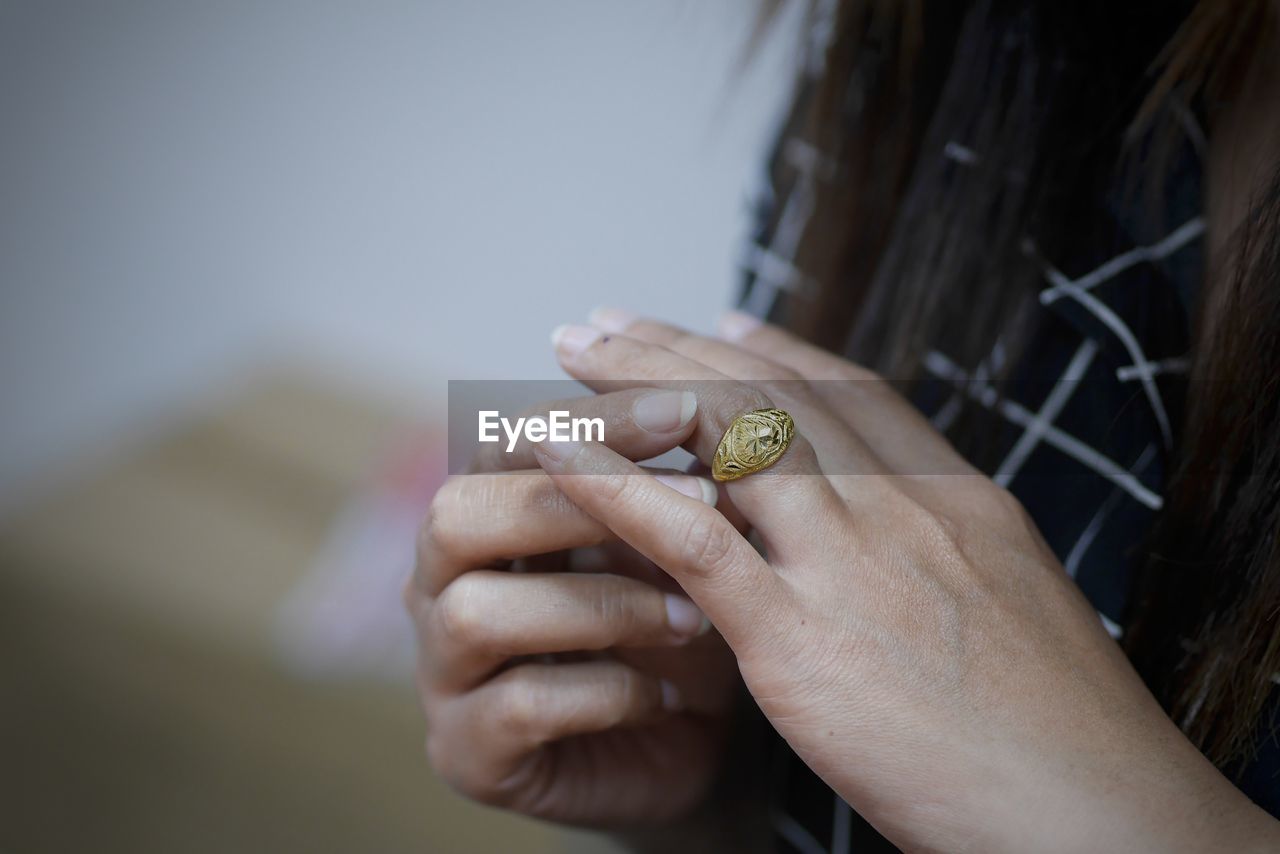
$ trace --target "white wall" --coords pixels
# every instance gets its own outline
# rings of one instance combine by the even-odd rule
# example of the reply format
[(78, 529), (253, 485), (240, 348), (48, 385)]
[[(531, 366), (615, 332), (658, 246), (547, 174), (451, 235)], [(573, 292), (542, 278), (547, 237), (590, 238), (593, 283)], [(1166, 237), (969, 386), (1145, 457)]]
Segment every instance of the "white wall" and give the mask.
[(734, 68), (756, 6), (748, 0), (459, 0), (453, 3), (382, 0), (111, 0), (0, 0), (0, 501), (46, 478), (100, 443), (156, 423), (159, 416), (253, 365), (284, 356), (312, 361), (428, 406), (439, 399), (445, 378), (554, 376), (547, 331), (601, 303), (628, 306), (705, 328), (734, 291), (733, 259), (746, 225), (746, 203), (790, 80), (794, 39), (781, 30), (742, 75)]

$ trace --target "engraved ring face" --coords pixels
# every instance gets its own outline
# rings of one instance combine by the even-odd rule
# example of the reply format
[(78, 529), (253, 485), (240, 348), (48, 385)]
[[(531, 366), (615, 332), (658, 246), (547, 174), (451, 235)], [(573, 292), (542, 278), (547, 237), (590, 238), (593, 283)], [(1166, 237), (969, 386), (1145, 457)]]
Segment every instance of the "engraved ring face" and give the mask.
[(713, 478), (718, 481), (731, 481), (761, 470), (775, 463), (787, 449), (794, 434), (794, 422), (786, 410), (767, 408), (749, 412), (735, 418), (721, 440), (713, 458), (712, 469)]

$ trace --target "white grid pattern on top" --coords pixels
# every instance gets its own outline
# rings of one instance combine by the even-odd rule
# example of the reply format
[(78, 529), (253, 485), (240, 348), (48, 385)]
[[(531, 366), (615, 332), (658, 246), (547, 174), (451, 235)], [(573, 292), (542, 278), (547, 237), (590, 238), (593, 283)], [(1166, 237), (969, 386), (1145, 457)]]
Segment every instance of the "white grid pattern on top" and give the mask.
[[(1072, 280), (1052, 265), (1042, 260), (1043, 273), (1052, 286), (1042, 291), (1039, 298), (1042, 305), (1049, 305), (1061, 298), (1071, 298), (1091, 313), (1108, 328), (1128, 352), (1133, 363), (1130, 367), (1133, 377), (1140, 381), (1160, 429), (1165, 448), (1172, 447), (1172, 429), (1163, 400), (1154, 379), (1155, 373), (1154, 363), (1147, 358), (1136, 337), (1118, 314), (1089, 291), (1136, 265), (1166, 258), (1203, 234), (1205, 225), (1203, 217), (1194, 217), (1156, 243), (1131, 249), (1112, 258), (1080, 277)], [(1036, 255), (1034, 244), (1029, 239), (1023, 244), (1028, 254)]]
[[(1067, 433), (1051, 423), (1041, 425), (1043, 442), (1071, 457), (1096, 473), (1119, 486), (1141, 503), (1153, 510), (1158, 510), (1162, 505), (1162, 498), (1150, 490), (1129, 470), (1079, 439)], [(966, 387), (969, 394), (985, 406), (992, 409), (1017, 426), (1027, 429), (1036, 423), (1036, 414), (1014, 401), (999, 398), (994, 387), (985, 381), (970, 376), (961, 368), (941, 353), (930, 351), (923, 362), (926, 370), (938, 377)]]
[(768, 246), (750, 242), (739, 265), (754, 276), (754, 284), (740, 308), (745, 312), (767, 318), (780, 291), (804, 291), (812, 286), (810, 280), (794, 263), (799, 244), (812, 213), (816, 199), (816, 181), (829, 177), (835, 167), (826, 156), (809, 144), (795, 138), (788, 140), (783, 150), (784, 160), (796, 171), (795, 183), (784, 204)]
[[(1076, 279), (1066, 281), (1077, 289), (1087, 291), (1140, 263), (1164, 259), (1202, 235), (1205, 230), (1205, 220), (1198, 216), (1189, 220), (1156, 243), (1135, 247), (1116, 256)], [(1065, 295), (1067, 291), (1055, 285), (1040, 294), (1041, 304), (1048, 305)]]
[[(1203, 218), (1193, 218), (1157, 243), (1123, 252), (1073, 281), (1046, 261), (1042, 269), (1051, 286), (1040, 294), (1041, 303), (1047, 305), (1063, 297), (1072, 298), (1094, 314), (1122, 342), (1134, 363), (1117, 370), (1121, 380), (1140, 379), (1167, 448), (1172, 443), (1172, 432), (1164, 403), (1153, 379), (1157, 374), (1185, 370), (1185, 358), (1149, 360), (1130, 329), (1112, 309), (1088, 291), (1139, 263), (1166, 258), (1204, 233)], [(1070, 393), (1056, 394), (1035, 414), (1013, 401), (999, 399), (980, 369), (972, 376), (938, 351), (930, 351), (923, 362), (926, 370), (938, 377), (968, 386), (968, 393), (1026, 431), (998, 472), (998, 481), (1007, 485), (1036, 444), (1043, 441), (1113, 482), (1145, 506), (1158, 511), (1163, 501), (1128, 469), (1052, 424)], [(771, 267), (758, 262), (747, 269), (757, 274), (744, 309), (760, 316), (766, 315), (778, 291), (793, 287), (797, 272), (789, 259), (797, 246), (800, 227), (809, 217), (812, 183), (819, 159), (795, 155), (792, 162), (802, 170), (796, 184), (803, 200), (793, 207), (793, 191), (781, 218), (789, 227), (780, 230), (785, 239), (782, 253), (755, 244), (756, 257), (777, 259)], [(1096, 346), (1086, 342), (1069, 364), (1058, 387), (1072, 388), (1096, 352)], [(934, 416), (934, 424), (942, 430), (958, 408), (950, 403)], [(1026, 250), (1034, 255), (1034, 245), (1027, 241)]]
[[(781, 810), (773, 810), (770, 815), (771, 823), (775, 831), (800, 854), (832, 854), (805, 827), (792, 816)], [(837, 802), (841, 802), (840, 798), (836, 795)], [(842, 850), (833, 848), (832, 852)]]
[(1002, 487), (1007, 487), (1036, 446), (1042, 441), (1047, 431), (1067, 403), (1098, 351), (1098, 344), (1092, 339), (1085, 339), (1074, 354), (1060, 380), (1056, 383), (1032, 421), (1023, 432), (993, 476), (993, 480)]
[[(1126, 494), (1122, 489), (1117, 488), (1103, 503), (1079, 536), (1064, 560), (1063, 565), (1069, 576), (1075, 578), (1081, 563), (1109, 515), (1114, 511)], [(1155, 456), (1156, 448), (1154, 444), (1149, 444), (1135, 463), (1131, 470), (1135, 475), (1146, 467)]]
[[(1150, 443), (1128, 468), (1054, 424), (1097, 354), (1099, 342), (1087, 337), (1071, 357), (1054, 389), (1035, 413), (1011, 400), (1000, 398), (990, 381), (991, 365), (1002, 353), (999, 341), (989, 357), (970, 374), (937, 350), (928, 352), (924, 360), (925, 371), (956, 385), (958, 392), (931, 417), (935, 427), (944, 433), (959, 412), (966, 393), (1024, 431), (998, 469), (994, 479), (1007, 487), (1039, 443), (1049, 445), (1115, 485), (1115, 491), (1103, 502), (1077, 538), (1064, 561), (1064, 567), (1073, 578), (1107, 520), (1127, 497), (1152, 510), (1160, 510), (1164, 499), (1141, 482), (1140, 475), (1156, 456), (1158, 446)], [(1187, 373), (1188, 356), (1150, 360), (1126, 322), (1091, 291), (1137, 265), (1165, 259), (1204, 235), (1205, 219), (1195, 216), (1155, 243), (1126, 250), (1073, 280), (1038, 255), (1030, 239), (1024, 240), (1024, 251), (1040, 260), (1042, 273), (1049, 286), (1040, 293), (1039, 302), (1046, 307), (1061, 299), (1072, 299), (1099, 320), (1126, 350), (1133, 363), (1115, 370), (1119, 382), (1139, 381), (1151, 407), (1166, 449), (1172, 445), (1172, 431), (1166, 408), (1154, 379), (1159, 374)], [(742, 267), (754, 277), (741, 309), (767, 318), (780, 292), (809, 290), (810, 281), (794, 262), (800, 237), (812, 214), (815, 186), (827, 166), (819, 153), (792, 138), (784, 155), (797, 173), (796, 182), (785, 203), (769, 246), (751, 243)], [(848, 854), (851, 840), (852, 809), (833, 792), (832, 843), (828, 849), (808, 829), (783, 810), (772, 810), (772, 824), (781, 837), (803, 854)], [(944, 156), (966, 165), (977, 161), (977, 153), (956, 143), (949, 143)], [(1101, 612), (1097, 613), (1107, 632), (1118, 640), (1124, 632), (1121, 626)]]

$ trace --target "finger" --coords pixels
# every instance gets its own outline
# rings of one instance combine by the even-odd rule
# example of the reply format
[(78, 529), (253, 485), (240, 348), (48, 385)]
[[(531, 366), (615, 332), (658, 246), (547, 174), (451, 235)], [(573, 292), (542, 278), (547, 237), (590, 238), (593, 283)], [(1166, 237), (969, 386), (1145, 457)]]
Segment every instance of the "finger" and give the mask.
[(517, 574), (477, 570), (459, 577), (443, 591), (431, 608), (430, 628), (423, 638), (424, 654), (440, 687), (448, 689), (469, 689), (488, 677), (503, 661), (516, 656), (626, 647), (667, 647), (685, 644), (709, 630), (710, 623), (685, 595), (666, 593), (634, 579), (608, 574)]
[(809, 380), (814, 393), (856, 431), (891, 471), (900, 474), (976, 474), (977, 470), (968, 464), (932, 424), (886, 380), (869, 370), (809, 343), (782, 329), (740, 312), (731, 312), (722, 317), (718, 327), (727, 344), (755, 357), (768, 360)]
[(696, 334), (673, 325), (634, 315), (616, 308), (601, 307), (591, 311), (588, 322), (605, 333), (618, 334), (664, 347), (739, 380), (767, 383), (794, 383), (798, 386), (804, 380), (797, 372), (775, 361), (748, 352), (723, 341)]
[[(814, 445), (824, 471), (830, 474), (867, 473), (861, 462), (876, 456), (875, 446), (848, 421), (831, 410), (825, 397), (819, 395), (801, 373), (789, 366), (741, 348), (729, 342), (693, 333), (673, 325), (634, 316), (617, 309), (599, 308), (591, 313), (591, 324), (607, 332), (625, 332), (626, 336), (662, 346), (766, 392), (782, 406), (803, 415), (805, 434)], [(839, 393), (827, 396), (840, 399)]]
[(511, 780), (525, 776), (520, 773), (543, 747), (560, 739), (651, 722), (680, 708), (681, 700), (675, 687), (613, 660), (552, 664), (526, 663), (507, 671), (475, 690), (435, 706), (426, 748), (432, 765), (441, 776), (469, 796), (486, 803), (505, 804), (520, 793), (511, 791)]
[(894, 474), (976, 474), (926, 418), (885, 380), (866, 369), (742, 312), (729, 312), (718, 323), (722, 341), (614, 309), (593, 311), (591, 322), (603, 330), (618, 332), (667, 347), (737, 379), (750, 380), (776, 397), (803, 401), (811, 396), (833, 411), (834, 419), (814, 419), (805, 432), (816, 445), (827, 473), (846, 473), (841, 452), (848, 444), (850, 431)]
[[(605, 426), (603, 433), (605, 444), (632, 460), (642, 460), (654, 458), (682, 444), (694, 428), (693, 418), (696, 408), (696, 396), (676, 390), (634, 388), (611, 393), (542, 403), (523, 412), (521, 416), (547, 418), (552, 411), (568, 412), (573, 418), (600, 418)], [(474, 472), (511, 471), (538, 467), (532, 452), (533, 445), (522, 432), (511, 451), (506, 440), (479, 444), (468, 470)]]
[[(784, 590), (777, 574), (723, 515), (707, 505), (663, 488), (633, 463), (600, 445), (588, 443), (559, 443), (538, 448), (538, 458), (559, 488), (584, 510), (611, 528), (618, 536), (673, 577), (707, 615), (732, 647), (749, 641), (762, 621), (768, 621)], [(822, 478), (779, 478), (778, 482), (818, 480)]]
[[(709, 466), (719, 442), (734, 419), (745, 412), (774, 406), (770, 398), (750, 385), (733, 380), (707, 366), (659, 346), (620, 335), (605, 335), (590, 327), (561, 327), (555, 340), (561, 364), (568, 373), (599, 392), (638, 386), (654, 386), (694, 391), (699, 398), (695, 429), (685, 446)], [(822, 474), (812, 447), (798, 428), (789, 448), (773, 466), (762, 472), (723, 485), (735, 505), (767, 541), (785, 547), (803, 539), (816, 513), (837, 497)], [(868, 471), (876, 470), (876, 462), (868, 457), (859, 463)], [(804, 428), (806, 411), (793, 412), (799, 428)], [(551, 443), (539, 445), (539, 456)]]
[[(462, 572), (522, 557), (599, 544), (616, 538), (609, 528), (579, 508), (539, 470), (524, 473), (460, 475), (446, 481), (434, 497), (418, 538), (414, 585), (417, 593), (433, 598)], [(662, 473), (655, 476), (663, 487), (714, 505), (717, 495), (714, 483), (704, 478), (674, 473)]]

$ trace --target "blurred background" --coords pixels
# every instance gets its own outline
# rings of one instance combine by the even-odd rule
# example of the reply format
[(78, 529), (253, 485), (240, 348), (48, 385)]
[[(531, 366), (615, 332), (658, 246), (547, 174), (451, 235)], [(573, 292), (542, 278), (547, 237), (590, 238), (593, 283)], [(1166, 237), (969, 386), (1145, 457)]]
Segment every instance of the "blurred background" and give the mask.
[(608, 303), (707, 329), (736, 289), (735, 265), (764, 157), (795, 71), (797, 7), (742, 66), (757, 4), (746, 0), (361, 0), (102, 0), (0, 0), (0, 681), (0, 851), (606, 851), (605, 841), (475, 807), (450, 794), (426, 768), (398, 588), (411, 563), (413, 530), (443, 472), (446, 380), (554, 378), (548, 330)]

